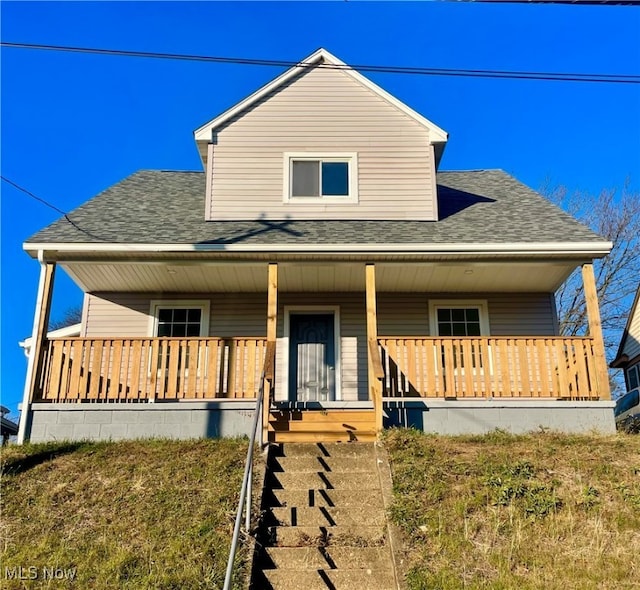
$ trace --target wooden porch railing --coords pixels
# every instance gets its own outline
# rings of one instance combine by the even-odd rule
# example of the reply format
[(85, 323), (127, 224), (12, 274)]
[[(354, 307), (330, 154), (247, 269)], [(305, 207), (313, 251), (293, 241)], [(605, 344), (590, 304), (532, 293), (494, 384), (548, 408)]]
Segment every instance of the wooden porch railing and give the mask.
[(438, 338), (406, 337), (379, 337), (384, 375), (382, 380), (384, 397), (423, 397), (462, 398), (513, 397), (569, 399), (599, 399), (594, 340), (588, 337), (541, 337), (535, 338), (517, 337)]
[(256, 398), (260, 385), (260, 376), (265, 361), (266, 338), (245, 338), (76, 338), (52, 339), (46, 343), (45, 359), (34, 401), (66, 402), (83, 401), (124, 401), (234, 398)]

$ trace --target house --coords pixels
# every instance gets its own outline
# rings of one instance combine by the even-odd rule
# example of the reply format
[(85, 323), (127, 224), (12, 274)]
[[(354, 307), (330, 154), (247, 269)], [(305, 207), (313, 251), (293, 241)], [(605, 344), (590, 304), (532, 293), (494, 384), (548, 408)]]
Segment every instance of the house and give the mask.
[(620, 399), (616, 407), (616, 415), (620, 420), (625, 419), (639, 422), (640, 408), (640, 284), (631, 307), (625, 328), (623, 332), (616, 356), (610, 367), (624, 370), (624, 375), (627, 394)]
[[(502, 170), (439, 171), (448, 136), (445, 131), (322, 49), (194, 132), (204, 172), (140, 171), (116, 184), (28, 239), (23, 248), (42, 265), (21, 425), (21, 439), (225, 436), (249, 433), (257, 396), (264, 390), (263, 436), (273, 440), (368, 440), (386, 426), (403, 424), (441, 433), (483, 432), (497, 428), (521, 432), (542, 427), (570, 431), (613, 431), (613, 419), (592, 262), (610, 252), (611, 245)], [(45, 334), (56, 267), (60, 265), (85, 293), (80, 337), (47, 338)], [(581, 266), (589, 313), (589, 337), (560, 337), (553, 293), (577, 267)]]

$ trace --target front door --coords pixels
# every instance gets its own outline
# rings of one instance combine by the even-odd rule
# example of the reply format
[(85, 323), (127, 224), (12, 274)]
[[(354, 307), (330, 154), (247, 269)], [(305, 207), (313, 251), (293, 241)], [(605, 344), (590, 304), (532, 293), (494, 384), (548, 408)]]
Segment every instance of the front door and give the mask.
[(334, 334), (334, 316), (330, 314), (290, 314), (290, 339), (289, 396), (291, 401), (330, 401), (335, 400), (335, 357)]

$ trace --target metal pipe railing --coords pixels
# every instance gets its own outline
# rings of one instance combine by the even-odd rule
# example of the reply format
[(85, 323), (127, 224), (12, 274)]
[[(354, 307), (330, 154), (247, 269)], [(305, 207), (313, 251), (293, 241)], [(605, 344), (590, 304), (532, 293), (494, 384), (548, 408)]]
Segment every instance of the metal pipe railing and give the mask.
[[(246, 503), (245, 509), (246, 513), (245, 526), (247, 531), (249, 530), (251, 521), (251, 509), (253, 465), (253, 456), (256, 438), (260, 419), (262, 415), (262, 406), (264, 402), (265, 384), (268, 368), (272, 362), (270, 357), (273, 352), (268, 350), (262, 372), (260, 385), (256, 402), (256, 408), (249, 443), (242, 486), (235, 521), (234, 529), (226, 571), (223, 590), (230, 590), (233, 570), (233, 566), (238, 546), (243, 510), (243, 505)], [(262, 434), (262, 424), (260, 424), (260, 431)]]

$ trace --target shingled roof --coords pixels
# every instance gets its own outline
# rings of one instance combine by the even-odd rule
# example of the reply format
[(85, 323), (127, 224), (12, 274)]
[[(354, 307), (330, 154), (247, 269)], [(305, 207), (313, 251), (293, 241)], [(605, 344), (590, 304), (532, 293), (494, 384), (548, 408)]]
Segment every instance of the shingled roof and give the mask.
[(604, 240), (543, 197), (501, 170), (439, 172), (437, 176), (438, 190), (439, 221), (286, 220), (280, 221), (204, 221), (205, 178), (203, 172), (147, 171), (137, 172), (101, 193), (59, 220), (29, 238), (25, 245), (65, 243), (158, 244), (319, 244), (462, 244), (539, 243), (546, 242), (563, 243), (594, 242), (602, 244)]

